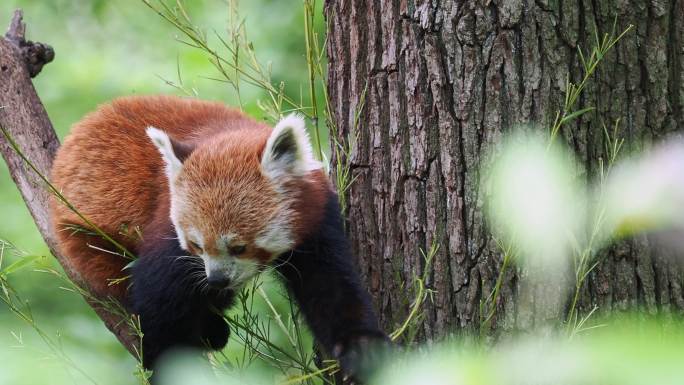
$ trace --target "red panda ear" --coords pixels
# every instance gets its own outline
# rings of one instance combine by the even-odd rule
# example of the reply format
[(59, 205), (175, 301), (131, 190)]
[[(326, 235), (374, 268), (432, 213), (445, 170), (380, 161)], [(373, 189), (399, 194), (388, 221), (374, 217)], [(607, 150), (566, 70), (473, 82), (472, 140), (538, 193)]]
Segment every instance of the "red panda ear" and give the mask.
[(322, 167), (321, 163), (315, 160), (309, 138), (306, 132), (305, 123), (302, 117), (295, 114), (291, 114), (283, 119), (276, 125), (267, 141), (262, 157), (261, 162), (262, 171), (269, 177), (274, 179), (284, 176), (301, 176), (305, 175), (311, 171), (319, 169)]
[(165, 164), (167, 177), (171, 180), (176, 177), (182, 168), (182, 164), (190, 154), (194, 148), (190, 145), (172, 140), (165, 132), (154, 127), (149, 126), (146, 131), (147, 134), (160, 153)]
[(174, 153), (181, 163), (184, 163), (188, 156), (193, 152), (195, 148), (194, 146), (184, 142), (180, 142), (173, 139), (169, 137), (172, 147)]

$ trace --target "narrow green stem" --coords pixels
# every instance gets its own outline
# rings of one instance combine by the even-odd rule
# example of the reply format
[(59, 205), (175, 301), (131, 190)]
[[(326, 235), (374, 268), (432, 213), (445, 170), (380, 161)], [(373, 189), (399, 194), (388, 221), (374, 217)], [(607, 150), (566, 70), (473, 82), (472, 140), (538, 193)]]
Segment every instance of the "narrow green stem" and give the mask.
[(306, 56), (308, 75), (308, 82), (311, 106), (311, 118), (314, 123), (314, 135), (316, 143), (317, 159), (322, 160), (322, 147), (319, 130), (318, 108), (315, 83), (316, 83), (316, 74), (314, 64), (314, 53), (312, 44), (313, 38), (313, 12), (315, 5), (315, 0), (304, 0), (304, 20)]

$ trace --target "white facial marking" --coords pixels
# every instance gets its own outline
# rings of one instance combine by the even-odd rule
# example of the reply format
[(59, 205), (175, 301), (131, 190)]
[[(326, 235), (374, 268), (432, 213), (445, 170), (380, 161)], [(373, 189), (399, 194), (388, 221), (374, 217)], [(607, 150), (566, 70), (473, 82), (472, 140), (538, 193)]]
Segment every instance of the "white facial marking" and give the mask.
[(170, 202), (170, 218), (174, 227), (180, 244), (183, 249), (188, 250), (187, 239), (189, 235), (185, 233), (179, 224), (180, 212), (185, 208), (186, 204), (185, 200), (180, 198), (177, 194), (174, 193), (174, 189), (171, 187)]
[(322, 168), (322, 164), (315, 160), (309, 138), (306, 131), (304, 119), (300, 116), (296, 114), (291, 114), (279, 121), (274, 128), (267, 142), (262, 157), (261, 164), (262, 170), (266, 176), (272, 179), (277, 179), (285, 176), (301, 176), (307, 174), (308, 172)]
[(233, 240), (233, 239), (237, 238), (237, 235), (232, 233), (228, 233), (221, 236), (217, 239), (216, 243), (216, 247), (219, 252), (223, 254), (227, 253), (228, 248)]
[(168, 135), (163, 131), (151, 126), (146, 129), (147, 134), (160, 153), (165, 165), (165, 173), (168, 179), (170, 194), (170, 218), (174, 226), (180, 244), (183, 249), (188, 250), (187, 241), (187, 237), (185, 233), (179, 225), (179, 218), (181, 210), (186, 206), (186, 202), (175, 190), (175, 181), (182, 169), (182, 163), (174, 153), (172, 144)]
[(205, 245), (204, 238), (201, 233), (197, 228), (191, 227), (187, 229), (187, 230), (183, 235), (184, 240), (186, 243), (190, 241), (194, 242), (198, 246), (202, 249), (204, 249)]
[(281, 213), (264, 228), (257, 236), (254, 243), (259, 247), (270, 252), (271, 254), (276, 255), (280, 254), (292, 249), (294, 246), (294, 240), (291, 233), (290, 224), (285, 215)]

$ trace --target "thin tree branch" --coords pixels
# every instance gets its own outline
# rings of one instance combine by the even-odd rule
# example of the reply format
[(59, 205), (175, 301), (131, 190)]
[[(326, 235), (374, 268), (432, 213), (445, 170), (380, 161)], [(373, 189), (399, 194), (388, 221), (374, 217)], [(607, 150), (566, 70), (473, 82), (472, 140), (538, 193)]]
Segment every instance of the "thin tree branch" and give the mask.
[[(36, 173), (49, 175), (51, 165), (59, 145), (57, 136), (46, 112), (33, 86), (31, 79), (39, 73), (45, 64), (53, 60), (54, 52), (50, 46), (25, 40), (25, 26), (21, 10), (16, 10), (13, 18), (5, 37), (0, 37), (0, 127), (4, 132), (0, 137), (0, 151), (8, 166), (10, 173), (22, 196), (42, 236), (50, 250), (62, 266), (68, 278), (87, 292), (92, 293), (89, 283), (83, 280), (68, 259), (59, 253), (56, 247), (56, 239), (49, 221), (48, 206), (50, 194)], [(97, 303), (106, 303), (109, 299), (85, 296), (88, 302), (108, 328), (131, 353), (136, 357), (137, 336), (126, 321), (118, 314), (111, 313)], [(9, 135), (25, 156), (34, 165), (36, 170), (31, 169), (13, 147), (4, 133)]]

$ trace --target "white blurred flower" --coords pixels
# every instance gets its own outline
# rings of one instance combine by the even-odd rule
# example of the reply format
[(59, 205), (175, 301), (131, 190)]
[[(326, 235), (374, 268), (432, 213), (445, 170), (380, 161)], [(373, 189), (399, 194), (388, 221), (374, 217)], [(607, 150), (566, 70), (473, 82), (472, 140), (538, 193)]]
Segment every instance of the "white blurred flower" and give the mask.
[(619, 235), (625, 235), (640, 231), (661, 230), (674, 227), (684, 228), (684, 142), (678, 140), (658, 147), (637, 159), (620, 163), (610, 175), (605, 185), (604, 205), (606, 212), (607, 227), (610, 231)]
[(523, 256), (549, 262), (553, 262), (566, 255), (571, 241), (585, 215), (584, 195), (576, 182), (574, 162), (569, 154), (557, 146), (549, 146), (547, 140), (541, 136), (520, 134), (504, 141), (499, 154), (493, 159), (488, 180), (489, 188), (488, 212), (492, 229), (499, 238), (510, 240), (519, 246)]

